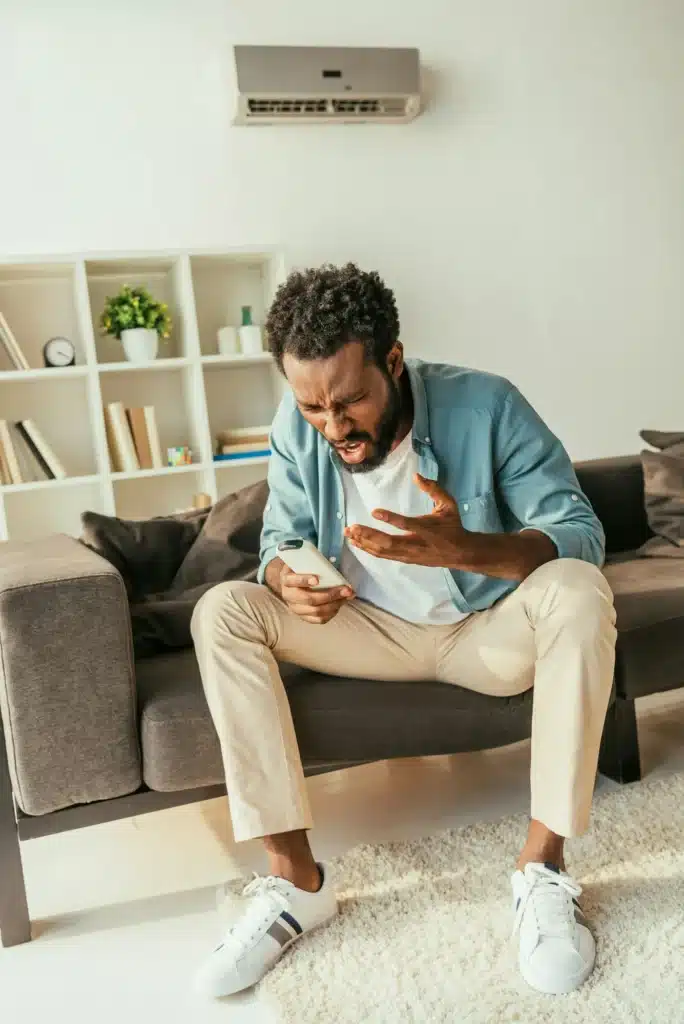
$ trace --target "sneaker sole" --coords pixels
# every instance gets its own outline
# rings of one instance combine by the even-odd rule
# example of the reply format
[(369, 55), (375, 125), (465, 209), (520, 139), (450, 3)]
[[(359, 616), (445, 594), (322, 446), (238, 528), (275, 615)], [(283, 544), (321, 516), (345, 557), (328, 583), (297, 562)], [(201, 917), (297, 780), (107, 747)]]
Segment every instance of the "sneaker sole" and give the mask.
[(544, 994), (553, 995), (567, 994), (577, 989), (588, 979), (594, 968), (594, 961), (577, 974), (566, 980), (561, 984), (551, 985), (550, 979), (538, 977), (529, 967), (519, 962), (519, 970), (526, 983), (534, 989)]
[(228, 998), (248, 990), (259, 984), (263, 979), (276, 965), (288, 951), (292, 949), (297, 942), (334, 920), (338, 915), (338, 909), (328, 917), (322, 920), (304, 932), (293, 937), (281, 950), (276, 959), (258, 978), (237, 988), (233, 988), (209, 991), (200, 987), (199, 993), (207, 998), (219, 999)]

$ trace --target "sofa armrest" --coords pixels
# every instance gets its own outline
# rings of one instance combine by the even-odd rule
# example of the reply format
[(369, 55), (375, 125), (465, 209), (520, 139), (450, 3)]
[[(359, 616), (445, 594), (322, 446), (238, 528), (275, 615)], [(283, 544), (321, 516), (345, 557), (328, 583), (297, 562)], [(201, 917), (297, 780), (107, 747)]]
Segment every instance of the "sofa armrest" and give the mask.
[(137, 790), (141, 782), (141, 772), (129, 610), (122, 579), (114, 567), (69, 536), (59, 534), (31, 542), (0, 544), (0, 703), (12, 783), (17, 803), (26, 814), (40, 815), (78, 803), (111, 798)]

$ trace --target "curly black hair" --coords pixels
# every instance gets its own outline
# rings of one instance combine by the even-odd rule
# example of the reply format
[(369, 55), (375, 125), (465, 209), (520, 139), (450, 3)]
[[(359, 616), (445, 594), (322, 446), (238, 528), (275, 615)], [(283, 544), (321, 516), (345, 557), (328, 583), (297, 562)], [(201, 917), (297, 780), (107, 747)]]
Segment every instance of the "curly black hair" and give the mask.
[(399, 336), (399, 318), (394, 294), (383, 282), (376, 272), (364, 272), (350, 262), (340, 268), (327, 264), (317, 268), (293, 272), (278, 289), (268, 314), (265, 326), (269, 347), (281, 370), (284, 355), (288, 353), (300, 360), (327, 359), (350, 341), (363, 341), (368, 359), (382, 366)]

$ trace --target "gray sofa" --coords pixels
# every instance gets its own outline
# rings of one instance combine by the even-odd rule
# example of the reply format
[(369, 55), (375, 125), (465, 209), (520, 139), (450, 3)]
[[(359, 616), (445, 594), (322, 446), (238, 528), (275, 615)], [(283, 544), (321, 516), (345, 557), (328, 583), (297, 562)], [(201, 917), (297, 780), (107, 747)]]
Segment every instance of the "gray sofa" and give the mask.
[[(68, 536), (56, 535), (37, 542), (0, 546), (0, 932), (5, 946), (31, 939), (20, 854), (21, 840), (212, 797), (225, 793), (218, 742), (204, 698), (193, 650), (189, 649), (133, 662), (129, 609), (123, 582), (115, 567)], [(532, 694), (501, 700), (430, 681), (420, 685), (334, 678), (283, 666), (307, 775), (387, 758), (441, 754), (499, 746), (530, 736)], [(684, 684), (684, 567), (679, 560), (635, 558), (630, 555), (649, 535), (643, 507), (641, 466), (637, 457), (586, 463), (577, 467), (581, 482), (606, 528), (609, 552), (615, 561), (605, 570), (616, 593), (619, 635), (614, 699), (606, 722), (600, 770), (623, 782), (640, 778), (634, 699), (639, 696)]]

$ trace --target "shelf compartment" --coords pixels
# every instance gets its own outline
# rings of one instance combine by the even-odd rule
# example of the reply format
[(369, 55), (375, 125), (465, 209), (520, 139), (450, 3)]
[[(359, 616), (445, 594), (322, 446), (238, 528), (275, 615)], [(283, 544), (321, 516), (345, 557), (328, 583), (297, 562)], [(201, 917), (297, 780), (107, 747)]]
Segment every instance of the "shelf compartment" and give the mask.
[[(237, 492), (243, 488), (266, 478), (268, 469), (268, 457), (247, 463), (243, 462), (230, 465), (230, 472), (220, 470), (216, 473), (217, 495), (219, 500), (229, 494)], [(215, 464), (218, 468), (220, 464)]]
[(241, 322), (241, 307), (251, 306), (253, 323), (262, 325), (272, 298), (275, 278), (273, 258), (271, 254), (248, 253), (222, 255), (198, 255), (190, 257), (190, 262), (201, 351), (204, 357), (218, 353), (217, 331), (224, 326), (239, 326)]
[(165, 341), (160, 341), (159, 350), (160, 356), (169, 358), (187, 356), (190, 351), (185, 321), (182, 314), (181, 275), (180, 260), (174, 257), (164, 258), (123, 258), (118, 259), (86, 260), (86, 273), (98, 364), (119, 363), (127, 365), (121, 341), (113, 337), (102, 335), (99, 320), (107, 297), (115, 295), (123, 285), (146, 287), (155, 299), (168, 305), (172, 321), (171, 337)]
[(280, 398), (279, 377), (274, 367), (257, 366), (243, 368), (238, 374), (229, 367), (216, 367), (204, 373), (204, 380), (210, 431), (213, 446), (218, 432), (238, 428), (258, 427), (272, 422)]
[(19, 420), (32, 419), (66, 470), (70, 478), (93, 476), (96, 472), (96, 462), (93, 441), (93, 431), (89, 411), (87, 380), (85, 376), (40, 375), (33, 378), (19, 380), (4, 378), (0, 383), (0, 417), (10, 424), (25, 483), (37, 482), (54, 483), (45, 480), (45, 476), (13, 425)]
[(100, 378), (103, 405), (119, 401), (127, 408), (154, 406), (155, 410), (163, 461), (166, 462), (167, 448), (186, 445), (190, 447), (196, 460), (200, 458), (200, 431), (195, 417), (190, 416), (190, 404), (192, 385), (192, 372), (181, 364), (172, 368), (157, 367), (156, 373), (106, 372)]
[[(51, 337), (62, 336), (72, 341), (76, 352), (76, 364), (85, 364), (83, 340), (77, 314), (75, 264), (64, 262), (52, 264), (0, 264), (0, 309), (32, 369), (37, 370), (44, 367), (42, 348)], [(12, 371), (13, 365), (3, 346), (0, 343), (0, 371)]]
[(176, 470), (166, 474), (150, 476), (137, 475), (126, 479), (114, 479), (114, 496), (116, 515), (126, 519), (146, 519), (158, 516), (172, 515), (190, 508), (196, 493), (211, 493), (212, 488), (207, 474), (201, 466), (192, 467), (193, 472), (180, 472)]
[(45, 489), (49, 488), (50, 500), (37, 502), (31, 487), (3, 488), (5, 512), (8, 535), (12, 540), (30, 541), (56, 532), (78, 537), (81, 532), (81, 514), (87, 510), (106, 512), (99, 480), (85, 481), (70, 480), (71, 486), (65, 486), (66, 481), (45, 483)]

